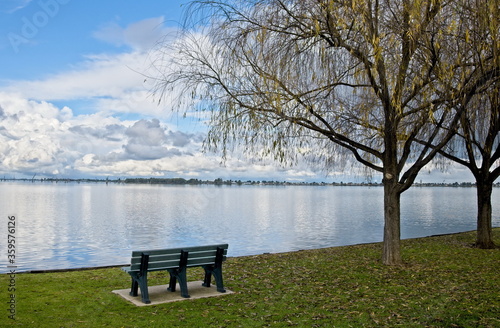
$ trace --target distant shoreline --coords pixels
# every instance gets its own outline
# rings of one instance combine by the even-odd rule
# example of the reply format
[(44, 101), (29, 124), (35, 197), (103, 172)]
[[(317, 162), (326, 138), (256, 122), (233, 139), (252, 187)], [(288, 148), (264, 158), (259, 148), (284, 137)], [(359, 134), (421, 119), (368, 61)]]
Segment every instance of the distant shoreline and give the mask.
[[(226, 185), (234, 185), (238, 186), (247, 185), (261, 185), (268, 186), (270, 185), (285, 186), (371, 186), (375, 187), (384, 185), (381, 183), (374, 183), (364, 182), (360, 183), (348, 182), (300, 182), (278, 181), (257, 181), (249, 180), (245, 181), (239, 180), (224, 180), (220, 178), (213, 180), (187, 179), (181, 178), (133, 178), (101, 179), (97, 178), (93, 179), (85, 178), (9, 178), (2, 177), (0, 182), (37, 182), (44, 183), (48, 182), (53, 183), (86, 183), (141, 184), (172, 185), (215, 185), (219, 186)], [(456, 182), (452, 183), (414, 183), (412, 187), (476, 187), (476, 184), (471, 182)], [(495, 187), (500, 187), (500, 181), (492, 186)]]

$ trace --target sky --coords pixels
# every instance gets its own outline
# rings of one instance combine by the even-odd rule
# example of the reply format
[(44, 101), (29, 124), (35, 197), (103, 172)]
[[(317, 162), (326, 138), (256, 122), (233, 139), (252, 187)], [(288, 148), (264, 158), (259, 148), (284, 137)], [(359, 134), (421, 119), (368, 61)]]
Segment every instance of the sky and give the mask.
[[(146, 77), (155, 57), (154, 46), (167, 36), (174, 38), (188, 0), (107, 0), (103, 1), (83, 0), (0, 0), (0, 177), (13, 178), (49, 177), (56, 178), (79, 178), (176, 177), (209, 180), (220, 178), (227, 180), (267, 180), (301, 182), (322, 181), (327, 182), (368, 181), (381, 182), (377, 174), (369, 179), (365, 175), (346, 172), (332, 172), (327, 176), (324, 171), (317, 171), (304, 164), (289, 168), (283, 168), (271, 162), (251, 162), (235, 155), (222, 162), (220, 155), (202, 151), (206, 128), (200, 120), (186, 119), (172, 111), (168, 101), (158, 104), (153, 97)], [(424, 169), (416, 181), (437, 182), (474, 181), (466, 169), (459, 167), (444, 173), (428, 167)]]

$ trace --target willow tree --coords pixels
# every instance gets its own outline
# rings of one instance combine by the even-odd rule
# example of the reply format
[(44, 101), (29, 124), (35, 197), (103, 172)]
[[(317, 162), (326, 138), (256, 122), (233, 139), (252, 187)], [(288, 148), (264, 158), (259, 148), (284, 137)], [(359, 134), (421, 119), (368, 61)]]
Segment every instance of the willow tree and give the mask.
[(459, 133), (446, 149), (441, 152), (445, 157), (467, 167), (473, 175), (476, 181), (477, 209), (477, 218), (476, 247), (488, 249), (496, 247), (492, 233), (492, 198), (493, 184), (500, 175), (500, 150), (499, 146), (500, 138), (500, 85), (491, 86), (485, 89), (482, 93), (474, 95), (467, 103), (467, 112), (461, 120)]
[(418, 173), (453, 136), (461, 113), (443, 105), (457, 98), (457, 92), (445, 87), (451, 81), (457, 81), (454, 89), (461, 89), (460, 80), (450, 68), (459, 56), (450, 57), (443, 49), (449, 42), (448, 38), (459, 25), (443, 0), (230, 0), (224, 1), (195, 1), (190, 4), (183, 38), (173, 45), (163, 45), (162, 54), (154, 63), (160, 74), (154, 91), (160, 98), (180, 87), (183, 95), (190, 95), (193, 107), (200, 112), (211, 113), (207, 143), (208, 147), (226, 153), (235, 145), (244, 145), (247, 153), (257, 156), (272, 156), (285, 165), (292, 163), (298, 156), (315, 152), (325, 165), (335, 165), (342, 156), (350, 156), (363, 166), (382, 174), (384, 190), (384, 226), (383, 263), (396, 266), (402, 262), (400, 251), (400, 195), (413, 184)]
[(456, 69), (463, 69), (467, 71), (468, 79), (467, 87), (463, 89), (462, 95), (454, 105), (460, 107), (465, 110), (461, 118), (459, 131), (448, 145), (440, 151), (443, 156), (469, 168), (476, 181), (478, 210), (477, 215), (477, 229), (476, 246), (480, 248), (494, 248), (495, 244), (492, 236), (492, 204), (491, 199), (494, 181), (500, 176), (500, 27), (500, 1), (466, 0), (456, 0), (457, 13), (461, 18), (461, 26), (455, 38), (457, 49), (466, 57)]

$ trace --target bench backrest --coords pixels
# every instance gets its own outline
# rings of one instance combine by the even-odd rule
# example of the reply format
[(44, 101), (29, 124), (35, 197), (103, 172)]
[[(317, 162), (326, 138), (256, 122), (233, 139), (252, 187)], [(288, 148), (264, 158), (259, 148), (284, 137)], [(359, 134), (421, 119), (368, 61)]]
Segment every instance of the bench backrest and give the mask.
[(132, 254), (130, 271), (140, 271), (142, 254), (149, 254), (148, 271), (161, 270), (176, 268), (180, 266), (181, 255), (182, 251), (188, 252), (188, 254), (186, 266), (188, 267), (215, 264), (216, 260), (217, 250), (219, 248), (223, 250), (222, 262), (226, 260), (228, 244), (222, 244), (218, 245), (199, 246), (191, 247), (185, 247), (169, 249), (146, 250), (140, 251), (133, 251)]

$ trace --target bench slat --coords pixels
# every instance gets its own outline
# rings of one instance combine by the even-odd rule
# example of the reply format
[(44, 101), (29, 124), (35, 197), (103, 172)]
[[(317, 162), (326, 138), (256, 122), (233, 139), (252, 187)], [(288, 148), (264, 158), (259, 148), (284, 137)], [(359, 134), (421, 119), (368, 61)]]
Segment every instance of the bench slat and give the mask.
[[(179, 267), (179, 260), (175, 261), (167, 261), (153, 262), (149, 261), (148, 266), (148, 271), (153, 271), (171, 269)], [(187, 263), (187, 267), (199, 266), (206, 265), (210, 265), (215, 263), (215, 256), (210, 258), (204, 258), (188, 259)], [(138, 264), (134, 264), (129, 267), (127, 267), (127, 271), (140, 271), (140, 263)], [(226, 261), (226, 256), (224, 256), (222, 261)]]
[[(180, 253), (176, 254), (164, 255), (150, 255), (150, 262), (155, 261), (155, 262), (160, 261), (177, 261), (177, 263), (180, 259)], [(137, 256), (139, 257), (133, 257), (131, 260), (131, 264), (140, 264), (141, 258), (141, 256)], [(145, 253), (149, 254), (150, 253), (144, 252)]]
[(140, 257), (142, 253), (148, 253), (150, 256), (161, 255), (176, 254), (181, 252), (182, 250), (192, 252), (198, 252), (217, 249), (217, 247), (224, 249), (227, 253), (228, 244), (221, 244), (219, 245), (200, 246), (188, 247), (184, 247), (168, 249), (158, 249), (150, 250), (132, 251), (132, 257)]
[[(163, 254), (153, 255), (144, 250), (140, 255), (136, 257), (132, 257), (132, 264), (140, 263), (142, 253), (148, 253), (150, 256), (149, 262), (153, 262), (152, 261), (156, 262), (163, 261), (180, 260), (180, 252), (175, 254)], [(212, 257), (216, 256), (217, 251), (213, 249), (204, 251), (193, 252), (188, 249), (183, 249), (189, 252), (189, 258)], [(227, 249), (224, 250), (224, 255), (227, 255)]]
[[(175, 269), (179, 267), (177, 262), (177, 265), (166, 265), (165, 263), (161, 262), (159, 263), (150, 263), (148, 267), (148, 271), (157, 271), (171, 269)], [(213, 265), (215, 261), (206, 261), (198, 260), (198, 262), (196, 263), (192, 263), (190, 264), (188, 263), (187, 267), (193, 267), (207, 265)], [(133, 271), (135, 270), (130, 270)]]

